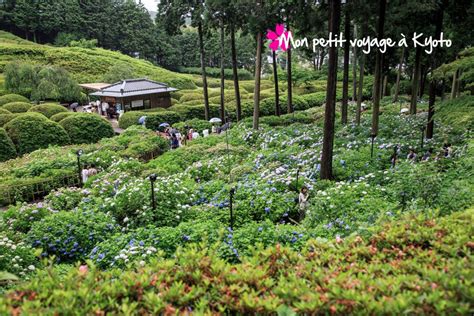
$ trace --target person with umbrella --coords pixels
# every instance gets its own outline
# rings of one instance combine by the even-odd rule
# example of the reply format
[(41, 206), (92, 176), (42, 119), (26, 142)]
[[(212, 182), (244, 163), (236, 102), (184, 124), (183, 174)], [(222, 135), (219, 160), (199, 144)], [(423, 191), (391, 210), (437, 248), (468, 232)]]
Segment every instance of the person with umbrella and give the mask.
[(70, 106), (73, 112), (77, 112), (77, 109), (79, 105), (78, 102), (75, 102), (70, 105)]
[(223, 122), (222, 121), (220, 118), (213, 117), (215, 118), (211, 118), (209, 121), (212, 125), (212, 133), (218, 133), (220, 132), (219, 128), (216, 127), (215, 124), (219, 124)]

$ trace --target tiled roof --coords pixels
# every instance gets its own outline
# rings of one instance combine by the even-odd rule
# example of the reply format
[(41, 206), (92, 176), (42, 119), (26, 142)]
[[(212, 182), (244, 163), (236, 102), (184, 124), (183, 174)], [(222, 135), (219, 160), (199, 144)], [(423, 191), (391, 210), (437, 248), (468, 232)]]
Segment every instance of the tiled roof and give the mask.
[(90, 95), (98, 96), (121, 97), (125, 97), (141, 95), (161, 93), (176, 91), (177, 89), (169, 87), (166, 84), (146, 79), (129, 79), (109, 85), (96, 92)]

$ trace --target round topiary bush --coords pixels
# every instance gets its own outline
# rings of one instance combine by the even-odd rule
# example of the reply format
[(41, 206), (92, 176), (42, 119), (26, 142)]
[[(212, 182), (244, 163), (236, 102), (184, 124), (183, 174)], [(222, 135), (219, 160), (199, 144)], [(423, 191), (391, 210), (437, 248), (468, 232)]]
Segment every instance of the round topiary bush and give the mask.
[(28, 103), (29, 101), (27, 98), (21, 95), (15, 94), (5, 94), (7, 95), (0, 96), (0, 106), (2, 106), (9, 103), (16, 102), (24, 102)]
[(77, 115), (80, 113), (68, 111), (66, 112), (62, 112), (55, 114), (54, 115), (50, 117), (50, 121), (51, 120), (58, 123), (67, 117), (75, 115)]
[(114, 131), (111, 124), (106, 120), (95, 114), (89, 114), (83, 113), (75, 115), (67, 117), (58, 123), (68, 132), (71, 142), (75, 144), (92, 143), (98, 142), (100, 139), (114, 136)]
[(28, 113), (20, 115), (9, 122), (5, 125), (5, 129), (13, 142), (19, 155), (22, 155), (33, 151), (40, 148), (45, 148), (51, 145), (65, 145), (70, 143), (70, 139), (67, 133), (60, 125), (45, 118), (44, 115), (37, 113)]
[(14, 114), (0, 114), (0, 127), (4, 127), (7, 123), (20, 115), (21, 114), (16, 113)]
[(4, 161), (15, 158), (17, 154), (16, 151), (15, 147), (12, 141), (5, 130), (6, 129), (0, 128), (0, 161)]
[(31, 107), (32, 109), (33, 105), (29, 103), (25, 102), (11, 102), (2, 106), (2, 109), (4, 109), (12, 113), (22, 113), (27, 112)]
[(62, 106), (58, 104), (40, 104), (42, 105), (38, 105), (34, 106), (27, 111), (32, 112), (36, 112), (41, 113), (47, 117), (47, 118), (51, 118), (52, 116), (56, 114), (65, 112), (69, 112), (67, 109)]
[(0, 115), (3, 114), (13, 114), (11, 112), (6, 109), (2, 108), (0, 108)]

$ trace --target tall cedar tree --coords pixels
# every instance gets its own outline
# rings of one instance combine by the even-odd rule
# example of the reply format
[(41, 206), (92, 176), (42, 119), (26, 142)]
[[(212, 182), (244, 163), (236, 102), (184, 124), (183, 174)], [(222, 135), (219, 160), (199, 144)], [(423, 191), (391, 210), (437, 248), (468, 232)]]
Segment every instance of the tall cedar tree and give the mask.
[[(337, 48), (333, 44), (329, 49), (328, 72), (327, 87), (325, 113), (324, 127), (323, 146), (321, 162), (320, 179), (332, 179), (333, 177), (332, 169), (333, 149), (335, 126), (336, 87), (337, 77)], [(341, 9), (341, 4), (340, 0), (329, 0), (329, 32), (333, 34), (339, 34), (339, 29)]]
[[(372, 127), (371, 134), (374, 138), (378, 133), (379, 121), (379, 114), (380, 108), (381, 90), (382, 68), (382, 62), (383, 56), (379, 49), (377, 50), (376, 59), (375, 73), (374, 80), (374, 99), (373, 104), (372, 123)], [(377, 29), (377, 38), (382, 39), (384, 35), (385, 12), (386, 10), (386, 0), (379, 0), (379, 9)]]

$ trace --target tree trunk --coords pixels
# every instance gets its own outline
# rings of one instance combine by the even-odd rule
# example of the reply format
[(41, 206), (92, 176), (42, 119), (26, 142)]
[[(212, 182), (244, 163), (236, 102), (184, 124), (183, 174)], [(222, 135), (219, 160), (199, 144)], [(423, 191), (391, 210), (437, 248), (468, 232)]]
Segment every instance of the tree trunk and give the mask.
[(349, 10), (346, 10), (345, 14), (344, 33), (344, 37), (347, 41), (344, 43), (343, 70), (343, 89), (342, 93), (341, 116), (341, 124), (347, 124), (348, 109), (349, 87), (349, 63), (350, 41), (349, 43), (350, 35), (350, 19)]
[[(383, 56), (381, 52), (377, 50), (376, 60), (375, 75), (374, 82), (375, 80), (374, 98), (372, 118), (372, 128), (371, 133), (374, 137), (378, 134), (379, 116), (381, 90), (381, 86), (382, 60)], [(377, 31), (377, 38), (383, 38), (385, 17), (386, 0), (379, 0), (379, 9)]]
[(385, 97), (387, 94), (387, 87), (388, 75), (384, 75), (383, 80), (382, 92), (382, 96)]
[(277, 66), (276, 52), (272, 50), (273, 75), (274, 77), (275, 98), (275, 115), (280, 116), (281, 114), (281, 110), (279, 100), (279, 96), (278, 77), (277, 69), (278, 65)]
[(222, 121), (222, 122), (226, 122), (225, 117), (226, 117), (225, 112), (225, 103), (224, 105), (225, 99), (224, 91), (225, 83), (225, 77), (224, 79), (225, 74), (224, 69), (225, 69), (224, 60), (225, 57), (224, 52), (224, 28), (223, 21), (221, 21), (220, 32), (220, 48), (221, 52), (220, 61), (220, 111), (220, 117)]
[(456, 70), (453, 75), (452, 86), (451, 95), (451, 99), (454, 99), (456, 96), (456, 90), (457, 82), (458, 70)]
[[(353, 51), (353, 59), (352, 63), (353, 69), (353, 89), (352, 100), (354, 103), (357, 99), (357, 49), (355, 45), (354, 44)], [(354, 39), (358, 38), (357, 37), (357, 27), (354, 23)]]
[[(360, 126), (361, 118), (361, 106), (363, 98), (363, 87), (365, 67), (365, 63), (366, 55), (362, 51), (361, 55), (359, 69), (360, 67), (359, 77), (357, 98), (356, 115), (356, 124)], [(364, 21), (364, 23), (362, 26), (362, 32), (361, 36), (365, 36), (367, 32), (367, 21)]]
[(198, 33), (199, 41), (200, 53), (201, 73), (203, 84), (204, 103), (205, 113), (205, 118), (208, 122), (210, 118), (208, 88), (206, 71), (205, 64), (205, 60), (206, 60), (204, 47), (203, 36), (202, 24), (200, 21), (198, 24)]
[[(292, 54), (291, 45), (288, 45), (287, 54), (287, 85), (288, 83), (287, 92), (287, 113), (293, 113), (292, 96), (292, 83), (293, 85), (292, 76), (292, 63), (291, 59)], [(287, 25), (287, 31), (290, 32), (289, 23)]]
[(257, 49), (256, 56), (255, 77), (254, 100), (253, 126), (254, 130), (259, 128), (259, 118), (260, 88), (261, 72), (262, 64), (261, 66), (262, 44), (262, 33), (258, 31), (257, 38)]
[(235, 42), (235, 31), (234, 26), (235, 25), (231, 24), (231, 52), (233, 73), (234, 87), (235, 92), (237, 117), (237, 121), (240, 121), (242, 117), (241, 116), (241, 104), (240, 91), (238, 74), (237, 65), (237, 56)]
[(421, 52), (421, 47), (417, 47), (416, 49), (414, 73), (413, 77), (412, 88), (412, 92), (410, 108), (410, 114), (416, 114), (417, 108), (418, 95), (420, 80), (420, 74)]
[[(324, 129), (322, 155), (321, 160), (320, 179), (332, 179), (333, 177), (332, 171), (333, 149), (334, 138), (335, 116), (336, 94), (337, 72), (337, 48), (333, 44), (329, 49), (328, 73), (325, 112)], [(329, 0), (329, 31), (333, 34), (339, 34), (340, 17), (341, 5), (340, 0)]]
[(401, 74), (403, 62), (404, 60), (405, 48), (403, 45), (399, 64), (398, 67), (396, 83), (394, 96), (393, 101), (393, 102), (397, 102), (398, 101), (400, 82)]
[(421, 80), (420, 81), (419, 98), (421, 99), (423, 97), (425, 86), (426, 79), (427, 75), (426, 68), (423, 64), (421, 67), (420, 76)]
[(460, 79), (462, 74), (462, 70), (459, 69), (458, 72), (456, 83), (455, 93), (455, 97), (459, 97), (460, 95), (461, 89), (460, 91), (461, 81)]
[[(436, 92), (436, 88), (438, 84), (437, 80), (431, 80), (429, 87), (429, 94), (428, 115), (428, 119), (426, 131), (426, 139), (432, 139), (434, 134), (434, 122), (435, 106)], [(443, 25), (444, 11), (444, 1), (435, 13), (434, 17), (435, 21), (435, 34), (434, 38), (439, 40)], [(432, 54), (431, 59), (431, 71), (433, 72), (438, 66), (438, 50), (435, 48)]]

